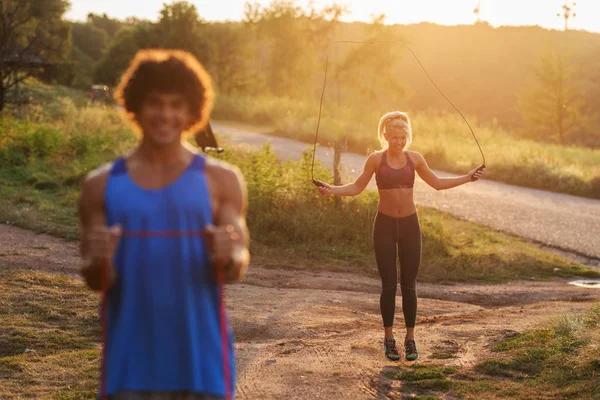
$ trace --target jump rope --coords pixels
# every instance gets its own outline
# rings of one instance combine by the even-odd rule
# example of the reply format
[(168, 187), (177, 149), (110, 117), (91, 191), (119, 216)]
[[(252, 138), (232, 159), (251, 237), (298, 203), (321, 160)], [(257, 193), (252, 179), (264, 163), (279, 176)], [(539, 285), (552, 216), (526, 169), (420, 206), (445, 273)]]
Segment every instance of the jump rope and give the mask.
[(322, 112), (323, 101), (326, 88), (329, 59), (330, 51), (333, 45), (342, 43), (361, 44), (366, 44), (387, 43), (400, 45), (406, 49), (415, 59), (432, 84), (462, 118), (468, 127), (480, 151), (482, 159), (482, 165), (478, 168), (476, 172), (483, 170), (486, 164), (485, 157), (478, 140), (470, 124), (460, 111), (450, 100), (438, 86), (431, 77), (423, 65), (420, 60), (412, 50), (402, 42), (390, 40), (377, 40), (365, 41), (342, 40), (332, 42), (328, 45), (326, 56), (325, 73), (319, 107), (319, 111), (315, 135), (313, 150), (311, 170), (311, 179), (313, 184), (318, 187), (326, 187), (326, 184), (314, 178), (314, 165), (320, 124)]

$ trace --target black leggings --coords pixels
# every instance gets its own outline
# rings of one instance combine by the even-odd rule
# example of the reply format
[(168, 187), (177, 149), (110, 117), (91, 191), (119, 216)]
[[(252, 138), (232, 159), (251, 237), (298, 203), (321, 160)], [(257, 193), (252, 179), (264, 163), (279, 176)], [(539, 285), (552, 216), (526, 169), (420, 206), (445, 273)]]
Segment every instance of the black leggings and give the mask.
[(416, 213), (407, 217), (397, 218), (378, 213), (375, 219), (373, 230), (373, 246), (382, 283), (382, 290), (380, 298), (380, 306), (384, 327), (391, 327), (393, 323), (395, 310), (395, 299), (398, 281), (396, 263), (396, 255), (400, 260), (402, 305), (406, 327), (412, 328), (415, 326), (417, 306), (416, 282), (421, 256), (421, 232), (418, 217)]

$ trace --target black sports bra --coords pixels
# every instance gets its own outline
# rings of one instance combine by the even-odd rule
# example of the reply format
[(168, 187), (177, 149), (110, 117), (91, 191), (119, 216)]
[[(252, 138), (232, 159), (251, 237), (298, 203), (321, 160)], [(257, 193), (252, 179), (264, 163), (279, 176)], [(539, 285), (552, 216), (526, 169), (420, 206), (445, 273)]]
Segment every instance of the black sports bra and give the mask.
[(378, 189), (390, 189), (413, 188), (415, 176), (415, 167), (410, 157), (403, 151), (406, 161), (406, 163), (404, 167), (400, 169), (395, 169), (389, 166), (387, 162), (387, 150), (383, 152), (381, 161), (377, 170), (376, 171), (376, 181)]

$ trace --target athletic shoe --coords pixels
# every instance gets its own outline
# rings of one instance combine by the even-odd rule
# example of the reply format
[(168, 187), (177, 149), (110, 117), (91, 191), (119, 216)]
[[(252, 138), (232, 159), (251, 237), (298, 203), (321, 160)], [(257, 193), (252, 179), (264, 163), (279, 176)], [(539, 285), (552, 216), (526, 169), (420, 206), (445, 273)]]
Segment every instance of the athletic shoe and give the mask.
[(418, 351), (416, 345), (416, 343), (414, 339), (406, 339), (405, 344), (405, 354), (406, 360), (411, 361), (415, 361), (418, 357)]
[(384, 339), (384, 349), (385, 355), (389, 360), (394, 361), (398, 361), (400, 358), (397, 347), (396, 348), (396, 343), (394, 338), (389, 338), (391, 339)]

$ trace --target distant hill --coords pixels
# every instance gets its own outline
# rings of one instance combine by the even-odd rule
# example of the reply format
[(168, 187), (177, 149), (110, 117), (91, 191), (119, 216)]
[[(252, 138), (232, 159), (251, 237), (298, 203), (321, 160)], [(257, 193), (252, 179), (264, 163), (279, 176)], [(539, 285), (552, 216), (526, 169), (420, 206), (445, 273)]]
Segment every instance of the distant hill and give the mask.
[[(532, 67), (538, 63), (543, 53), (553, 46), (560, 46), (569, 50), (569, 57), (576, 71), (577, 80), (590, 112), (600, 109), (600, 34), (583, 31), (569, 31), (565, 32), (535, 27), (492, 27), (484, 23), (475, 25), (445, 26), (428, 23), (410, 25), (398, 25), (386, 26), (384, 34), (376, 38), (402, 41), (410, 47), (420, 59), (434, 80), (459, 109), (470, 115), (486, 120), (497, 118), (501, 125), (513, 127), (521, 125), (522, 121), (517, 102), (517, 95), (530, 85), (535, 78)], [(399, 58), (392, 61), (402, 83), (410, 93), (405, 105), (412, 110), (440, 109), (450, 110), (449, 106), (432, 85), (410, 54), (401, 47), (397, 46)], [(362, 40), (367, 36), (368, 25), (360, 23), (339, 24), (334, 40)], [(343, 53), (349, 51), (346, 44), (337, 56), (341, 58)]]

